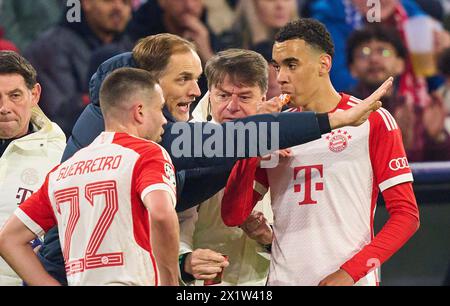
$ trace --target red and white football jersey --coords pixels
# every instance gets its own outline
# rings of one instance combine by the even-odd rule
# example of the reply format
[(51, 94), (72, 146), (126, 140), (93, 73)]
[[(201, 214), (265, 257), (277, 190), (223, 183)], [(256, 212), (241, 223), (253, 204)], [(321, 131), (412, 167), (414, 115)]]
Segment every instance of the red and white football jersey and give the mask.
[[(401, 132), (391, 114), (383, 108), (370, 115), (368, 121), (358, 127), (347, 127), (335, 130), (318, 140), (292, 148), (292, 157), (280, 159), (279, 165), (274, 169), (258, 170), (255, 190), (261, 193), (269, 186), (274, 214), (274, 240), (272, 246), (272, 257), (268, 285), (318, 285), (321, 280), (338, 269), (373, 239), (373, 221), (378, 193), (398, 184), (413, 181), (401, 138)], [(357, 99), (343, 94), (341, 100), (335, 111), (343, 111), (361, 102)], [(358, 281), (356, 285), (376, 285), (377, 281), (376, 271), (372, 271), (366, 276)], [(367, 262), (368, 267), (373, 266), (374, 262)]]
[(50, 172), (40, 190), (33, 195), (14, 212), (35, 235), (41, 235), (57, 224), (64, 258), (69, 285), (158, 285), (158, 272), (150, 240), (149, 212), (143, 204), (144, 197), (151, 192), (157, 190), (167, 191), (170, 195), (174, 206), (176, 202), (176, 187), (174, 170), (168, 153), (158, 144), (122, 133), (110, 133), (106, 132), (98, 136), (91, 145), (79, 151), (70, 159), (60, 165)]

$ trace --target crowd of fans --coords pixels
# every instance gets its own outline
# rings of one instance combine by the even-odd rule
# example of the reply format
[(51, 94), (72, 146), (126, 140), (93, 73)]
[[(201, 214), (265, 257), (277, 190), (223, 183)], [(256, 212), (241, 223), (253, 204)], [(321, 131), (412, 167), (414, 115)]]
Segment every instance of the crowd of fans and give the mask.
[[(337, 90), (352, 93), (360, 98), (380, 84), (389, 74), (396, 77), (396, 88), (384, 104), (392, 113), (402, 128), (405, 144), (411, 161), (450, 159), (450, 153), (444, 155), (439, 152), (450, 152), (450, 142), (448, 137), (450, 98), (448, 91), (450, 34), (443, 26), (435, 31), (434, 59), (439, 69), (435, 75), (423, 77), (414, 73), (405, 33), (405, 22), (414, 16), (427, 15), (442, 25), (448, 25), (449, 8), (445, 1), (433, 0), (380, 0), (380, 19), (375, 22), (367, 21), (373, 7), (365, 0), (198, 0), (179, 1), (175, 0), (119, 0), (81, 1), (81, 22), (73, 22), (67, 18), (70, 8), (64, 0), (40, 0), (31, 2), (24, 0), (0, 0), (0, 50), (17, 50), (26, 57), (36, 69), (43, 89), (40, 105), (44, 112), (69, 136), (76, 120), (89, 101), (88, 89), (91, 76), (101, 62), (116, 54), (130, 50), (138, 40), (149, 35), (167, 32), (181, 36), (194, 43), (203, 64), (218, 51), (230, 48), (243, 48), (258, 51), (270, 62), (273, 38), (277, 30), (291, 20), (299, 16), (315, 18), (325, 24), (333, 37), (336, 49), (331, 76)], [(275, 71), (271, 68), (268, 98), (280, 94)], [(206, 81), (203, 76), (199, 81), (202, 92), (206, 92)]]

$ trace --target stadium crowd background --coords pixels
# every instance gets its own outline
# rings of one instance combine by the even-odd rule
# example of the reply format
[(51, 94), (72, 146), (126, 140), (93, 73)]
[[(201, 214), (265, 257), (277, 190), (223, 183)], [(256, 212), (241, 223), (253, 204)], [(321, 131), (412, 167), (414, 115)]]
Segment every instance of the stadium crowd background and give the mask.
[[(251, 49), (260, 53), (270, 62), (274, 35), (277, 29), (298, 16), (315, 18), (324, 23), (332, 35), (337, 49), (331, 78), (337, 90), (364, 97), (390, 75), (398, 77), (394, 92), (382, 103), (393, 114), (401, 128), (409, 161), (417, 164), (416, 191), (422, 215), (422, 227), (418, 234), (383, 268), (382, 284), (415, 284), (432, 285), (449, 284), (450, 252), (448, 239), (450, 206), (450, 169), (446, 163), (438, 164), (449, 169), (438, 176), (437, 182), (426, 178), (430, 172), (424, 162), (450, 161), (450, 8), (450, 0), (381, 0), (382, 21), (374, 24), (365, 22), (365, 15), (370, 7), (362, 0), (110, 0), (97, 0), (97, 5), (82, 5), (81, 22), (68, 22), (66, 0), (0, 0), (0, 50), (14, 50), (25, 56), (36, 69), (43, 89), (40, 105), (45, 114), (62, 128), (66, 136), (70, 136), (73, 125), (89, 101), (89, 80), (102, 62), (114, 55), (130, 50), (139, 39), (154, 34), (168, 32), (187, 38), (195, 44), (203, 64), (216, 52), (233, 47)], [(416, 75), (411, 65), (411, 56), (404, 35), (404, 21), (417, 15), (428, 15), (443, 27), (435, 33), (435, 57), (438, 70), (426, 78)], [(268, 99), (281, 93), (271, 66)], [(379, 208), (375, 226), (383, 224), (387, 214)], [(201, 92), (206, 93), (206, 81), (200, 79)]]

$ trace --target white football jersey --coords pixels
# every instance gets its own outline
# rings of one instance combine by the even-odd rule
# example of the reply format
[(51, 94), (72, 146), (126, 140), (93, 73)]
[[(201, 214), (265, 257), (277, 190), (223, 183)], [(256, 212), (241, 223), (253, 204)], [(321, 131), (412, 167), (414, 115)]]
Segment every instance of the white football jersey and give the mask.
[[(280, 159), (279, 165), (275, 168), (264, 171), (258, 170), (257, 179), (259, 186), (269, 186), (274, 214), (274, 239), (272, 247), (272, 257), (268, 285), (308, 285), (315, 286), (328, 275), (336, 271), (373, 239), (373, 221), (379, 190), (383, 191), (395, 185), (413, 180), (402, 142), (401, 133), (394, 119), (388, 111), (381, 109), (370, 115), (369, 120), (358, 127), (347, 127), (335, 130), (315, 141), (292, 148), (292, 157)], [(335, 111), (343, 111), (362, 101), (347, 95), (342, 95), (342, 99)], [(358, 281), (357, 285), (376, 285), (377, 281), (376, 271), (372, 271), (365, 277)], [(374, 262), (368, 262), (367, 266), (373, 266)]]
[(40, 235), (57, 224), (64, 258), (69, 285), (158, 285), (158, 270), (153, 254), (150, 236), (149, 213), (143, 203), (144, 196), (155, 190), (164, 190), (170, 193), (174, 206), (176, 202), (174, 170), (168, 153), (156, 143), (133, 137), (123, 133), (105, 133), (98, 136), (91, 145), (79, 151), (70, 159), (60, 165), (50, 172), (40, 190), (34, 194), (16, 210), (16, 214), (35, 234)]

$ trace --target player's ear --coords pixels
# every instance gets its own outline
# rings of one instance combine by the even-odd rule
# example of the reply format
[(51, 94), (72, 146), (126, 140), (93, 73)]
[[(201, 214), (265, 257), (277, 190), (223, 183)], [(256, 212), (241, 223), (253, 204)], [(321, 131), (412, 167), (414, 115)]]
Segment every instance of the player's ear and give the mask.
[(144, 118), (143, 107), (144, 107), (142, 103), (137, 103), (133, 108), (133, 113), (135, 121), (141, 124), (144, 122)]
[(38, 83), (36, 83), (34, 87), (33, 87), (31, 91), (32, 97), (32, 105), (34, 106), (38, 105), (40, 99), (42, 88), (41, 90), (41, 85)]
[(261, 102), (265, 102), (267, 99), (267, 91), (262, 95), (260, 103)]
[(332, 57), (329, 55), (325, 53), (322, 53), (319, 58), (319, 76), (323, 76), (329, 74), (331, 70), (332, 66)]

